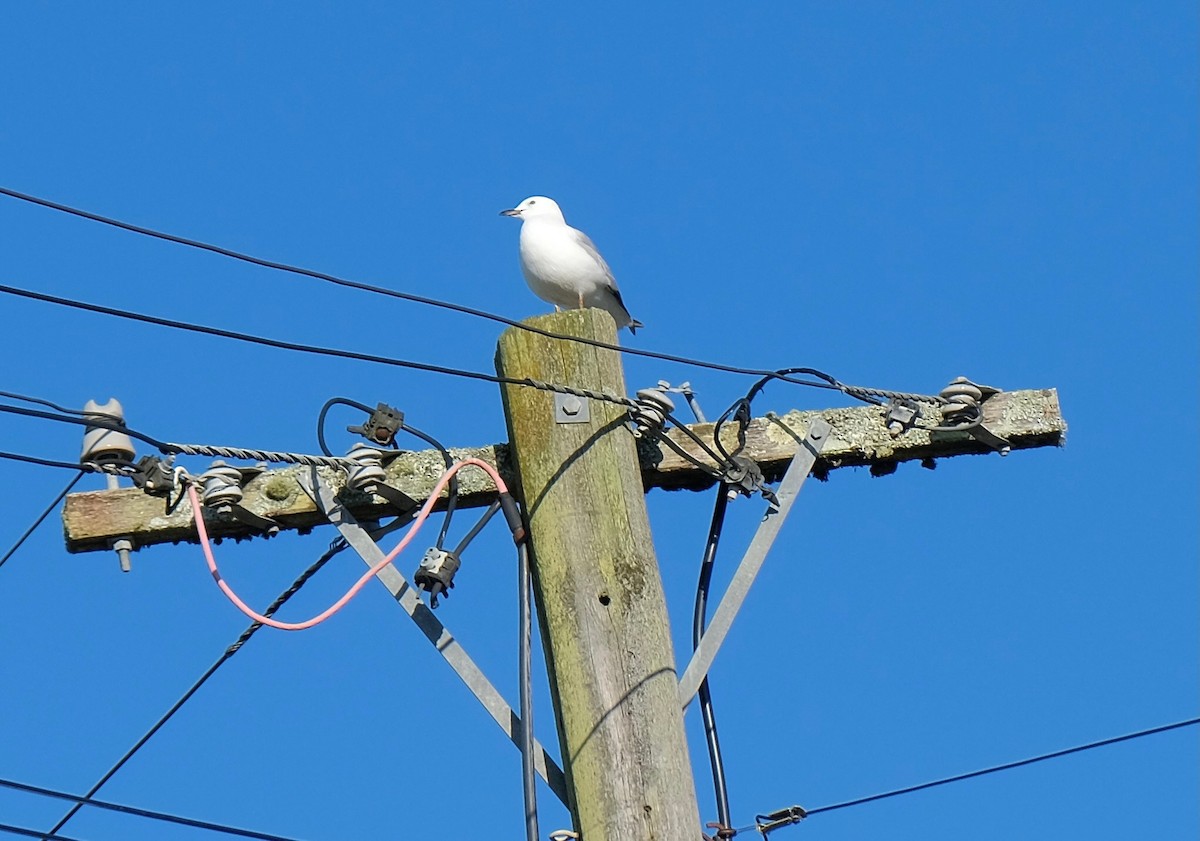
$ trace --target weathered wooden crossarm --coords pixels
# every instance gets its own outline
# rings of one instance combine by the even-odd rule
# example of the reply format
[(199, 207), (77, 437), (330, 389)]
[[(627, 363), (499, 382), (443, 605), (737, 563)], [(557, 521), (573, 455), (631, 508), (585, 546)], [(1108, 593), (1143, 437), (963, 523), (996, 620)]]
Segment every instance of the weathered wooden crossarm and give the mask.
[[(993, 452), (990, 448), (963, 432), (933, 433), (913, 428), (894, 438), (886, 429), (883, 407), (863, 406), (850, 408), (792, 412), (753, 419), (748, 429), (745, 454), (758, 463), (769, 480), (781, 476), (814, 414), (825, 418), (834, 430), (816, 472), (851, 466), (870, 466), (881, 473), (897, 462)], [(67, 549), (71, 552), (106, 550), (113, 538), (130, 537), (135, 547), (197, 539), (192, 514), (186, 502), (168, 516), (163, 500), (134, 489), (69, 494), (63, 513)], [(1063, 445), (1066, 429), (1055, 389), (1002, 392), (985, 401), (983, 423), (994, 433), (1008, 440), (1013, 450)], [(242, 505), (257, 514), (273, 519), (284, 529), (306, 530), (325, 522), (307, 495), (300, 488), (295, 477), (311, 468), (293, 467), (267, 471), (247, 484)], [(700, 489), (713, 484), (710, 476), (671, 450), (648, 439), (639, 448), (644, 488)], [(426, 499), (443, 468), (442, 456), (434, 450), (401, 454), (387, 466), (388, 483), (416, 500)], [(468, 468), (460, 473), (460, 508), (489, 505), (495, 493), (482, 471)], [(507, 480), (512, 476), (506, 444), (451, 450), (455, 457), (473, 456), (497, 465)], [(359, 521), (388, 516), (391, 510), (382, 498), (355, 493), (347, 498), (350, 510)], [(218, 516), (207, 520), (212, 536), (241, 538), (255, 535), (251, 529), (231, 517)], [(710, 461), (692, 440), (676, 430), (670, 436), (684, 450), (702, 461)], [(337, 470), (321, 468), (323, 476), (338, 490), (344, 486), (344, 475)], [(925, 407), (921, 424), (936, 425), (941, 417), (935, 407)], [(702, 440), (711, 441), (712, 424), (697, 424), (690, 427)], [(722, 437), (728, 447), (735, 443), (732, 427)]]

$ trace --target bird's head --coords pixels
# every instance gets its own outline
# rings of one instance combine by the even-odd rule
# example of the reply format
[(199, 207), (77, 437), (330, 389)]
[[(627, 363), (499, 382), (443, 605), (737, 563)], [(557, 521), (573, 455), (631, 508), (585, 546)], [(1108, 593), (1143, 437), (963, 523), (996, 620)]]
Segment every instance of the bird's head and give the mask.
[(500, 215), (515, 217), (523, 220), (538, 219), (550, 219), (565, 222), (562, 212), (557, 203), (552, 199), (542, 196), (532, 196), (524, 200), (514, 208), (501, 211)]

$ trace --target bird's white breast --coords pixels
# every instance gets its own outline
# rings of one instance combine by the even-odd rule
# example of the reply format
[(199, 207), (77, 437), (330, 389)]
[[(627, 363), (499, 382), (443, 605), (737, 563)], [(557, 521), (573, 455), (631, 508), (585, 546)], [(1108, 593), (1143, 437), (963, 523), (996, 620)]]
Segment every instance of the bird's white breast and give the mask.
[(567, 225), (543, 223), (528, 219), (522, 226), (520, 238), (520, 259), (523, 272), (533, 292), (545, 300), (565, 308), (578, 307), (580, 295), (589, 298), (609, 280), (603, 269), (595, 260), (575, 239), (573, 231)]

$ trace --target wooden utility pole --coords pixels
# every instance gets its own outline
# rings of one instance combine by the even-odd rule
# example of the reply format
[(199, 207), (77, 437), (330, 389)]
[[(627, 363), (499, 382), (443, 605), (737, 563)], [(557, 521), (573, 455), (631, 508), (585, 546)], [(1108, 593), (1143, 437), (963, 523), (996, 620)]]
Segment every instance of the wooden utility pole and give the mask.
[[(588, 421), (556, 421), (554, 393), (507, 385), (502, 390), (518, 487), (529, 520), (536, 594), (576, 829), (586, 839), (699, 839), (702, 833), (677, 690), (677, 676), (661, 579), (653, 547), (634, 438), (625, 427), (626, 408), (596, 401), (569, 407), (591, 414)], [(501, 336), (496, 367), (501, 376), (567, 383), (586, 383), (588, 388), (624, 395), (626, 391), (618, 352), (557, 340), (512, 327)], [(598, 309), (568, 311), (535, 319), (529, 323), (557, 333), (615, 343), (612, 317)]]
[[(626, 408), (612, 403), (566, 397), (537, 388), (506, 386), (502, 389), (511, 443), (451, 450), (456, 458), (475, 457), (495, 464), (526, 505), (534, 557), (534, 578), (572, 812), (584, 840), (639, 839), (694, 841), (700, 838), (699, 814), (686, 745), (665, 602), (643, 497), (649, 487), (703, 489), (713, 485), (713, 471), (697, 467), (696, 461), (717, 467), (692, 438), (675, 429), (666, 432), (674, 447), (644, 437), (638, 445), (625, 427)], [(887, 405), (768, 414), (748, 422), (742, 454), (758, 465), (769, 482), (781, 477), (818, 418), (829, 426), (814, 472), (820, 475), (845, 467), (868, 466), (875, 475), (890, 473), (900, 462), (973, 454), (1062, 445), (1067, 429), (1054, 388), (996, 393), (982, 401), (978, 426), (947, 427), (941, 406), (923, 405), (920, 425), (892, 424)], [(128, 539), (138, 548), (160, 543), (198, 540), (192, 512), (185, 504), (164, 511), (164, 500), (134, 488), (69, 494), (63, 512), (67, 549), (72, 552), (105, 551), (115, 538)], [(618, 352), (512, 329), (501, 337), (496, 364), (501, 374), (626, 395)], [(300, 485), (313, 468), (295, 467), (264, 471), (246, 482), (242, 508), (282, 529), (308, 530), (329, 521)], [(415, 499), (426, 499), (444, 467), (440, 451), (401, 453), (387, 464), (385, 483)], [(529, 322), (557, 333), (615, 343), (612, 318), (597, 309), (545, 316)], [(396, 513), (385, 498), (345, 489), (346, 472), (325, 466), (316, 470), (352, 516), (365, 521)], [(264, 534), (254, 520), (209, 510), (205, 517), (211, 535), (239, 538)], [(459, 507), (490, 505), (496, 489), (480, 470), (460, 474)], [(713, 424), (695, 424), (690, 432), (701, 440), (712, 441)], [(728, 425), (722, 442), (734, 447), (735, 424)]]

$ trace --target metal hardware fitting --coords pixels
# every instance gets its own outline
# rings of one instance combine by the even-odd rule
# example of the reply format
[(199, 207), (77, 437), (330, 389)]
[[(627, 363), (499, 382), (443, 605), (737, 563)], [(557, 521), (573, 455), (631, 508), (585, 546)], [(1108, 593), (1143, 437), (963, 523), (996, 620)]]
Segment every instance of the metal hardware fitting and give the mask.
[(359, 426), (346, 426), (347, 431), (364, 437), (382, 446), (391, 446), (397, 434), (403, 425), (404, 417), (403, 412), (383, 403), (379, 403), (366, 422)]
[(550, 832), (548, 838), (552, 841), (576, 841), (580, 838), (580, 834), (574, 831), (565, 829), (561, 829)]
[(554, 393), (554, 418), (556, 423), (563, 424), (590, 422), (590, 404), (585, 400), (575, 395), (570, 394)]
[(267, 469), (264, 461), (252, 467), (233, 467), (220, 460), (213, 462), (209, 469), (195, 479), (201, 486), (201, 496), (204, 506), (212, 509), (219, 514), (228, 514), (243, 523), (264, 532), (269, 537), (278, 533), (280, 527), (272, 520), (254, 513), (240, 504), (244, 496), (243, 486)]
[(669, 393), (677, 393), (682, 395), (688, 404), (694, 416), (697, 423), (707, 423), (707, 420), (696, 398), (695, 393), (691, 387), (689, 382), (683, 382), (677, 387), (672, 387), (668, 381), (660, 380), (656, 389)]
[(893, 437), (897, 437), (913, 426), (915, 421), (920, 415), (920, 408), (913, 400), (893, 400), (889, 405), (889, 410), (885, 420), (889, 434)]
[(729, 464), (721, 480), (729, 487), (728, 494), (731, 500), (738, 495), (752, 496), (759, 491), (765, 491), (763, 474), (757, 463), (744, 455), (735, 455), (730, 458)]
[(630, 408), (633, 435), (640, 438), (644, 435), (662, 429), (666, 420), (666, 415), (674, 411), (676, 405), (667, 395), (667, 384), (661, 380), (657, 387), (642, 389), (636, 393), (637, 408)]
[(798, 823), (808, 815), (807, 811), (799, 806), (793, 806), (763, 815), (757, 815), (755, 821), (755, 829), (765, 837), (769, 832), (782, 827)]

